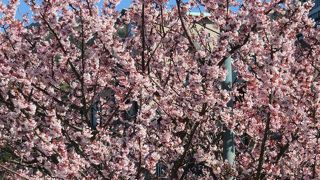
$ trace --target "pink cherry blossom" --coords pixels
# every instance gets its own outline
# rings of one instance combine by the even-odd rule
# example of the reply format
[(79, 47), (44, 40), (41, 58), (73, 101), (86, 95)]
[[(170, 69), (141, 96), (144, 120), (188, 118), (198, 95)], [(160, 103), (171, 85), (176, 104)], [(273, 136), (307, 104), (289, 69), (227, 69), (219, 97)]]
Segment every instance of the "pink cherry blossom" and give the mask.
[[(238, 179), (319, 179), (320, 97), (319, 69), (320, 33), (312, 19), (307, 16), (313, 6), (311, 2), (300, 3), (293, 0), (283, 1), (218, 0), (184, 1), (179, 0), (168, 10), (169, 0), (134, 0), (129, 8), (122, 14), (115, 9), (120, 0), (104, 1), (101, 7), (96, 0), (51, 0), (38, 3), (31, 0), (24, 1), (32, 10), (32, 19), (24, 18), (20, 20), (15, 18), (20, 1), (11, 0), (7, 3), (0, 2), (0, 167), (4, 179), (154, 179), (164, 177), (171, 179), (224, 179), (231, 177)], [(234, 132), (235, 150), (235, 163), (231, 164), (223, 157), (223, 134), (228, 129)], [(224, 66), (227, 57), (231, 57), (234, 81), (230, 87), (224, 83), (230, 72)], [(186, 13), (201, 4), (209, 16), (193, 16)], [(239, 7), (236, 12), (233, 7)]]

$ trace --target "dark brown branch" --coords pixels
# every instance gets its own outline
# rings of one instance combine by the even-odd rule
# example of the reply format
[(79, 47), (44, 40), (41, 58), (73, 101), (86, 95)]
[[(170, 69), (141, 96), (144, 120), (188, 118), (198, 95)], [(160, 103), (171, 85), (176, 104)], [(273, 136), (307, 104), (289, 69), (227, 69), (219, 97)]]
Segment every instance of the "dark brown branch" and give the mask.
[[(110, 117), (109, 117), (103, 126), (105, 128), (110, 124), (108, 123), (112, 120), (113, 116), (114, 118), (115, 116), (118, 112), (120, 107), (118, 105), (114, 110)], [(122, 102), (125, 102), (130, 95), (132, 91), (132, 88), (130, 88), (125, 97), (125, 98), (122, 99)]]
[(11, 168), (9, 168), (5, 166), (0, 164), (0, 168), (1, 168), (13, 174), (14, 174), (23, 179), (30, 180), (30, 179), (24, 176), (23, 176), (15, 171), (10, 169)]
[(146, 47), (144, 46), (146, 46), (145, 41), (145, 16), (144, 18), (145, 14), (144, 16), (145, 10), (144, 11), (145, 7), (145, 4), (143, 0), (142, 5), (142, 9), (141, 16), (142, 20), (141, 29), (141, 34), (142, 48), (141, 57), (142, 69), (142, 73), (146, 72), (145, 71), (146, 66), (145, 63), (145, 56), (144, 52)]
[(11, 39), (10, 40), (10, 36), (7, 31), (6, 28), (3, 27), (3, 29), (6, 35), (5, 36), (8, 40), (12, 49), (13, 49), (14, 52), (15, 50), (15, 48)]
[[(264, 155), (266, 148), (266, 143), (268, 139), (268, 135), (270, 130), (270, 123), (271, 119), (270, 110), (268, 109), (266, 120), (265, 131), (264, 129), (264, 134), (261, 145), (259, 158), (258, 163), (258, 165), (256, 177), (255, 179), (258, 180), (262, 177), (261, 176), (264, 160)], [(269, 104), (272, 104), (273, 102), (273, 100), (274, 92), (271, 92), (269, 96)], [(273, 56), (273, 54), (271, 51), (271, 56)]]
[[(231, 47), (231, 50), (227, 53), (230, 55), (232, 55), (234, 53), (247, 43), (250, 37), (250, 32), (255, 31), (257, 26), (257, 23), (255, 24), (251, 27), (251, 29), (246, 36), (243, 42), (233, 47)], [(219, 67), (221, 67), (224, 63), (228, 57), (224, 57), (218, 64)], [(271, 8), (264, 13), (265, 15), (269, 14), (272, 10), (272, 8)], [(279, 1), (279, 2), (275, 4), (275, 6), (279, 4), (285, 2), (283, 0)]]
[(181, 1), (180, 0), (176, 0), (177, 6), (178, 14), (181, 24), (182, 27), (189, 42), (189, 43), (194, 51), (198, 50), (197, 49), (194, 44), (188, 31), (184, 22), (181, 12), (181, 3), (180, 5)]
[(196, 131), (196, 130), (200, 124), (199, 122), (196, 122), (191, 131), (190, 134), (189, 138), (185, 146), (183, 154), (178, 158), (179, 159), (175, 161), (171, 171), (170, 179), (177, 179), (178, 177), (178, 169), (182, 166), (188, 151), (190, 148), (192, 144), (192, 140)]
[(90, 16), (94, 15), (92, 13), (91, 6), (88, 0), (86, 0), (86, 1), (88, 8)]
[[(246, 36), (243, 41), (243, 42), (236, 45), (230, 48), (232, 49), (227, 53), (230, 55), (231, 55), (241, 48), (242, 47), (247, 43), (250, 37), (250, 32), (254, 31), (256, 29), (257, 25), (258, 24), (256, 24), (252, 26), (251, 29)], [(221, 67), (224, 63), (228, 57), (226, 55), (218, 64), (219, 67)]]
[(0, 91), (0, 102), (4, 103), (10, 111), (14, 111), (15, 108), (13, 102), (11, 101), (6, 101), (4, 97), (2, 95)]
[(88, 161), (90, 165), (94, 168), (103, 179), (107, 179), (106, 177), (96, 164), (92, 163), (89, 159), (85, 154), (81, 148), (81, 147), (76, 141), (72, 140), (68, 133), (67, 133), (65, 129), (62, 129), (62, 133), (75, 149), (75, 152), (78, 154), (87, 161)]
[(278, 163), (283, 156), (284, 156), (286, 152), (289, 148), (290, 147), (290, 143), (291, 143), (298, 139), (299, 136), (297, 135), (293, 135), (292, 133), (292, 139), (291, 141), (286, 143), (283, 147), (280, 148), (280, 152), (278, 154), (276, 158), (276, 163)]
[(55, 97), (51, 96), (47, 91), (37, 86), (36, 84), (32, 83), (31, 85), (36, 89), (42, 92), (46, 95), (47, 95), (53, 99), (53, 100), (59, 104), (60, 104), (64, 105), (64, 102), (60, 100)]
[(63, 52), (65, 55), (67, 52), (64, 47), (61, 41), (61, 39), (58, 35), (50, 25), (49, 23), (45, 18), (43, 14), (40, 14), (42, 18), (42, 19), (47, 26), (50, 31), (54, 36), (56, 38), (60, 48)]
[(264, 136), (262, 140), (260, 152), (258, 163), (258, 165), (256, 177), (256, 178), (254, 179), (259, 180), (261, 177), (262, 168), (264, 160), (264, 155), (266, 148), (266, 143), (268, 138), (268, 134), (270, 129), (270, 114), (268, 114), (268, 115), (265, 128), (264, 132)]
[(141, 168), (142, 164), (142, 158), (141, 147), (141, 143), (140, 138), (138, 139), (139, 145), (139, 150), (140, 148), (139, 155), (139, 161), (137, 167), (138, 165), (137, 169), (137, 173), (135, 179), (140, 179), (140, 175), (142, 171), (142, 166)]
[(81, 30), (81, 54), (82, 72), (82, 76), (78, 78), (80, 81), (81, 85), (81, 89), (82, 99), (81, 99), (83, 106), (83, 114), (86, 120), (88, 121), (88, 119), (86, 115), (87, 111), (87, 104), (85, 96), (85, 90), (84, 79), (83, 75), (85, 72), (85, 50), (84, 27), (84, 23), (83, 18), (82, 11), (80, 8), (80, 12)]

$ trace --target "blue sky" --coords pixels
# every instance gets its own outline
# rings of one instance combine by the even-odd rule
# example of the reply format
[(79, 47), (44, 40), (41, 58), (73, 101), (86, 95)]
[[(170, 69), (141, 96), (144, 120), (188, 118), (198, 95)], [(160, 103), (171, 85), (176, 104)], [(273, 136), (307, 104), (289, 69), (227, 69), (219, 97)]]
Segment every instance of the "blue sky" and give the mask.
[[(17, 11), (16, 18), (21, 19), (23, 15), (28, 13), (28, 16), (29, 18), (32, 17), (32, 14), (29, 13), (31, 12), (29, 6), (23, 1), (25, 0), (19, 0), (20, 4), (18, 9)], [(118, 10), (120, 10), (124, 8), (128, 8), (130, 5), (132, 1), (133, 0), (121, 0), (120, 4), (117, 7)], [(6, 5), (8, 2), (8, 0), (2, 0)], [(43, 0), (36, 0), (37, 3), (39, 3)], [(102, 0), (100, 4), (99, 2), (99, 5), (102, 5), (102, 1), (103, 2)]]
[[(21, 19), (24, 14), (28, 14), (28, 17), (31, 18), (32, 16), (31, 12), (28, 6), (28, 5), (25, 4), (24, 0), (20, 0), (20, 4), (18, 9), (17, 11), (16, 18)], [(120, 4), (117, 7), (118, 10), (120, 10), (124, 8), (128, 8), (130, 5), (132, 1), (133, 0), (121, 0)], [(175, 4), (175, 0), (170, 0), (168, 6), (174, 6)], [(8, 2), (8, 0), (2, 0), (2, 3), (3, 1), (6, 5)], [(198, 8), (196, 8), (191, 11), (199, 11)], [(36, 0), (37, 3), (39, 3), (43, 0)], [(101, 3), (99, 3), (100, 7), (102, 4), (103, 0), (101, 0)], [(236, 11), (235, 7), (234, 10)], [(186, 1), (188, 0), (183, 0)], [(203, 10), (202, 8), (201, 10)]]

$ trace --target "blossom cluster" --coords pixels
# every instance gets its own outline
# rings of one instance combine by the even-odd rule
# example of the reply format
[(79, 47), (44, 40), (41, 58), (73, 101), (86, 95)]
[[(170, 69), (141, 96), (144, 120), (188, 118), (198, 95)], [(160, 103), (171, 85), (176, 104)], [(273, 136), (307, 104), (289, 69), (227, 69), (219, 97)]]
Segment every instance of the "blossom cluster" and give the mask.
[[(168, 10), (167, 6), (168, 0), (134, 0), (124, 14), (115, 10), (119, 0), (107, 0), (100, 8), (98, 0), (48, 0), (38, 3), (32, 0), (25, 0), (33, 13), (32, 24), (28, 18), (15, 19), (19, 0), (10, 0), (8, 4), (0, 3), (0, 169), (5, 171), (3, 176), (14, 179), (30, 178), (93, 179), (130, 179), (155, 178), (160, 175), (157, 169), (162, 163), (161, 175), (172, 179), (222, 179), (233, 176), (237, 179), (249, 179), (253, 177), (271, 179), (320, 179), (319, 151), (320, 125), (320, 60), (320, 31), (314, 28), (314, 22), (307, 17), (313, 3), (298, 3), (294, 0), (256, 1), (249, 0), (237, 1), (205, 0), (184, 2), (177, 0), (175, 6)], [(223, 157), (223, 133), (229, 129), (235, 133), (236, 159), (235, 164), (229, 164)], [(223, 65), (227, 57), (232, 57), (236, 78), (231, 88), (227, 89), (223, 85), (227, 72)], [(187, 12), (200, 4), (211, 16), (190, 16)], [(214, 30), (199, 22), (204, 19), (214, 24)], [(130, 26), (131, 32), (119, 37), (120, 30)], [(100, 110), (91, 111), (98, 101)], [(94, 116), (99, 116), (99, 121), (93, 125)], [(236, 12), (229, 9), (236, 6), (240, 8)], [(234, 107), (228, 106), (231, 100)]]

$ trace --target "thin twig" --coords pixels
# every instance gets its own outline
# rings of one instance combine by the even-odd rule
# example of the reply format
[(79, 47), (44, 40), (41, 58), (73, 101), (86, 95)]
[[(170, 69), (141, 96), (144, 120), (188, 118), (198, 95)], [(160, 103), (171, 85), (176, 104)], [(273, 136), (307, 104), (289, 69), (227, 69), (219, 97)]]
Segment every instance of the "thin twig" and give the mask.
[(180, 2), (181, 4), (180, 0), (176, 0), (177, 6), (178, 14), (181, 24), (182, 27), (189, 42), (189, 43), (194, 51), (198, 50), (197, 49), (193, 42), (189, 33), (185, 25), (181, 12), (181, 6)]
[(145, 43), (145, 23), (144, 12), (145, 4), (143, 0), (142, 5), (142, 11), (141, 16), (142, 20), (141, 29), (141, 34), (142, 48), (141, 57), (142, 69), (142, 73), (146, 72), (145, 71), (145, 55), (144, 53), (146, 44)]
[(8, 171), (22, 178), (28, 180), (32, 180), (20, 174), (13, 170), (12, 170), (5, 166), (0, 164), (0, 167), (6, 170), (7, 171)]

